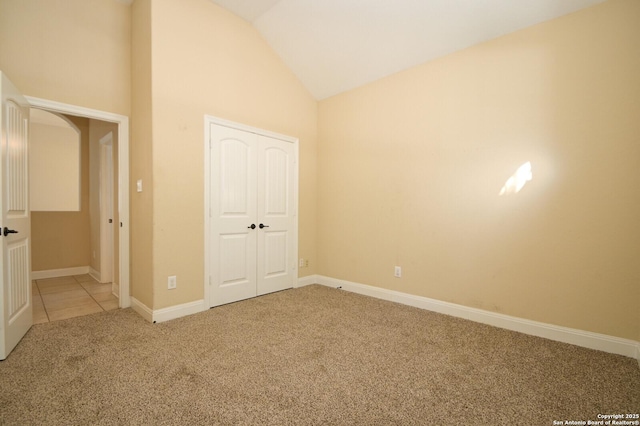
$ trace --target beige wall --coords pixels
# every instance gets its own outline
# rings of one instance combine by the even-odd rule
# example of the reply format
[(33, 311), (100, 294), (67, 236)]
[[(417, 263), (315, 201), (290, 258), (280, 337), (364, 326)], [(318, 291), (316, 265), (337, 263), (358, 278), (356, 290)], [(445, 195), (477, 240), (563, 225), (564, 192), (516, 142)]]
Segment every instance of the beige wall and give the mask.
[(29, 187), (30, 207), (31, 211), (80, 211), (80, 148), (80, 136), (78, 131), (66, 123), (54, 124), (39, 123), (32, 120), (29, 126)]
[(126, 115), (130, 115), (130, 7), (122, 2), (111, 0), (0, 0), (0, 68), (25, 95)]
[[(640, 185), (638, 169), (640, 154), (640, 54), (640, 1), (616, 0), (467, 49), (319, 103), (318, 253), (320, 274), (510, 315), (630, 339), (639, 338), (640, 263), (636, 260), (640, 249)], [(497, 196), (506, 179), (526, 160), (533, 164), (533, 180), (518, 194), (507, 197)], [(403, 278), (393, 278), (394, 265), (403, 266)]]
[[(152, 76), (151, 59), (151, 0), (136, 0), (132, 5), (132, 73), (132, 109), (130, 154), (131, 158), (130, 180), (131, 228), (131, 295), (148, 307), (153, 307), (153, 264), (152, 231), (153, 227), (152, 168), (151, 87)], [(142, 180), (143, 192), (136, 192), (136, 182)]]
[[(151, 25), (153, 172), (153, 183), (146, 188), (153, 193), (153, 251), (154, 309), (202, 299), (204, 291), (204, 116), (208, 114), (300, 138), (300, 207), (299, 256), (311, 259), (310, 267), (301, 273), (313, 273), (315, 264), (315, 215), (316, 171), (315, 162), (317, 103), (250, 24), (207, 0), (151, 1)], [(167, 278), (171, 275), (177, 275), (177, 290), (167, 290)], [(132, 180), (140, 178), (134, 174)]]
[(80, 130), (81, 147), (80, 151), (81, 159), (81, 189), (80, 212), (32, 212), (31, 217), (32, 252), (32, 271), (41, 271), (77, 267), (89, 266), (90, 252), (89, 170), (89, 119), (67, 116)]

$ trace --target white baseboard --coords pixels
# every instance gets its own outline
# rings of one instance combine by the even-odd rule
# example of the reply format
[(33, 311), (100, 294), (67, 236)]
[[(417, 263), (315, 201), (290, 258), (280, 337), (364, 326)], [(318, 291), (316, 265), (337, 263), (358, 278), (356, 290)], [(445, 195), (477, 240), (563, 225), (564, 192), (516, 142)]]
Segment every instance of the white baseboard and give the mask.
[(157, 323), (179, 318), (185, 316), (195, 314), (206, 310), (204, 298), (200, 300), (173, 306), (153, 311), (153, 322)]
[(318, 279), (318, 275), (309, 275), (311, 276), (307, 276), (298, 278), (298, 280), (296, 288), (303, 287), (309, 285), (316, 284)]
[(115, 282), (112, 282), (112, 293), (115, 297), (119, 298), (119, 284)]
[(31, 278), (32, 280), (52, 278), (63, 277), (75, 275), (83, 275), (89, 273), (90, 267), (88, 266), (83, 266), (81, 267), (77, 267), (37, 271), (31, 271)]
[(142, 317), (149, 322), (153, 322), (153, 311), (144, 304), (132, 296), (130, 298), (131, 304), (131, 308)]
[[(356, 293), (440, 313), (531, 335), (583, 347), (626, 356), (637, 359), (640, 367), (640, 342), (632, 340), (544, 323), (492, 312), (428, 298), (362, 284), (327, 277), (316, 274), (313, 278), (315, 283)], [(311, 281), (311, 277), (306, 277), (305, 282)]]
[(153, 323), (158, 323), (201, 312), (206, 310), (204, 300), (200, 300), (183, 304), (155, 310), (151, 309), (135, 298), (131, 296), (131, 308), (146, 320)]
[(95, 270), (93, 267), (89, 267), (89, 275), (93, 277), (97, 282), (101, 283), (101, 276), (100, 271)]

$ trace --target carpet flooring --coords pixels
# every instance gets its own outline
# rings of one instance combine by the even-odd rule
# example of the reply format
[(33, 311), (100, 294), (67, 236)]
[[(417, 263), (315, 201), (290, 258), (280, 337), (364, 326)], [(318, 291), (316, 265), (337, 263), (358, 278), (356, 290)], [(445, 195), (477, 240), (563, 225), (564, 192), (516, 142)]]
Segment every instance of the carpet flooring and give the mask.
[(321, 286), (312, 285), (215, 308), (202, 313), (159, 324), (149, 324), (128, 308), (34, 326), (0, 368), (0, 425), (484, 425), (551, 425), (555, 422), (599, 420), (598, 415), (640, 413), (640, 369), (634, 359), (568, 345)]

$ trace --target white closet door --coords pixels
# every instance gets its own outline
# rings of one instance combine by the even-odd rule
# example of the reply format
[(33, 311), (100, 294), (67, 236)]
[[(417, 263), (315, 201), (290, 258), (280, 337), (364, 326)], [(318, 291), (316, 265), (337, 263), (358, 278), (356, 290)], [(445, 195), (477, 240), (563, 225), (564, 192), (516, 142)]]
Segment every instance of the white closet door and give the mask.
[(256, 205), (257, 135), (222, 126), (212, 125), (211, 138), (211, 242), (212, 290), (210, 306), (216, 306), (256, 296), (256, 249), (257, 235)]
[(211, 171), (210, 192), (210, 248), (211, 288), (209, 306), (217, 306), (293, 287), (295, 278), (296, 240), (296, 158), (295, 144), (278, 139), (211, 123), (210, 156)]
[(260, 295), (293, 287), (295, 259), (294, 248), (295, 207), (292, 202), (295, 198), (295, 186), (293, 181), (295, 174), (295, 157), (294, 144), (260, 135), (258, 142), (258, 219), (259, 223), (258, 234), (257, 269), (258, 283), (257, 294)]

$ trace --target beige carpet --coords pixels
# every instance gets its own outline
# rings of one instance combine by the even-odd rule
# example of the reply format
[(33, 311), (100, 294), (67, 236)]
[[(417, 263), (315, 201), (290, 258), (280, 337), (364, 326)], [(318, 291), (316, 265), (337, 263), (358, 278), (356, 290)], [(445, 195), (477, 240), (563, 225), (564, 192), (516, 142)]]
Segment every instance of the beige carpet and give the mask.
[(307, 286), (217, 308), (203, 313), (160, 324), (150, 325), (131, 310), (119, 310), (34, 326), (6, 361), (0, 363), (0, 425), (77, 425), (110, 424), (169, 425), (227, 424), (314, 425), (552, 425), (554, 420), (596, 420), (598, 414), (640, 412), (640, 371), (636, 360), (559, 343), (320, 286)]

